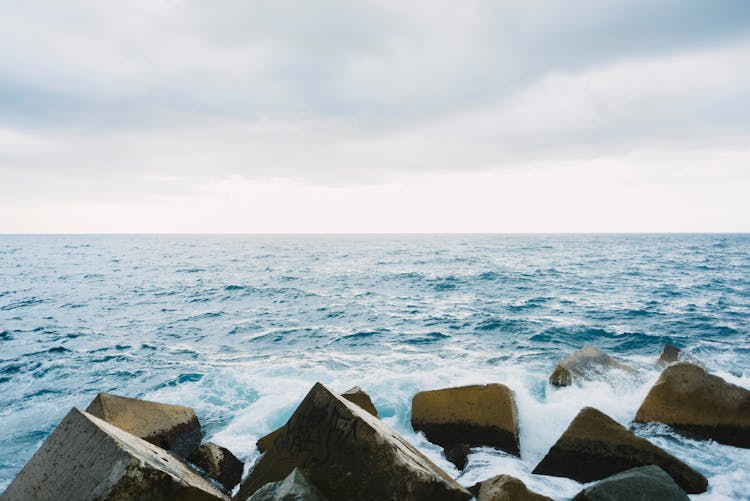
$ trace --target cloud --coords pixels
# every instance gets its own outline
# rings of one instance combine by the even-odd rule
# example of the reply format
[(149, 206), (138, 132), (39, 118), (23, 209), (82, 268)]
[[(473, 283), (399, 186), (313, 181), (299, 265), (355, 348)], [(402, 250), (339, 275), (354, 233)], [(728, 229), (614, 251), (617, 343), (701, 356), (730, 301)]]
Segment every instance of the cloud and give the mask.
[(259, 115), (282, 118), (303, 113), (350, 118), (367, 126), (388, 126), (442, 114), (506, 95), (552, 72), (573, 72), (623, 59), (660, 57), (676, 52), (707, 48), (747, 37), (750, 30), (750, 6), (741, 0), (712, 2), (663, 0), (659, 2), (639, 0), (548, 2), (480, 1), (413, 4), (402, 2), (315, 2), (228, 1), (219, 6), (202, 1), (98, 2), (11, 2), (3, 4), (0, 28), (4, 34), (0, 52), (0, 81), (6, 90), (5, 111), (14, 111), (17, 117), (30, 109), (29, 121), (61, 119), (96, 126), (160, 121), (162, 112), (191, 113), (257, 119)]
[(434, 175), (486, 175), (487, 182), (537, 169), (570, 171), (593, 162), (611, 169), (625, 161), (639, 161), (634, 170), (642, 177), (646, 165), (675, 180), (686, 171), (703, 172), (707, 183), (717, 158), (745, 158), (750, 131), (750, 4), (742, 1), (638, 0), (547, 2), (486, 1), (413, 3), (392, 1), (324, 2), (229, 1), (219, 5), (195, 0), (104, 3), (8, 2), (0, 6), (0, 176), (7, 201), (35, 200), (50, 203), (143, 201), (180, 196), (200, 197), (206, 188), (228, 182), (268, 187), (278, 183), (322, 188), (390, 186), (419, 175), (428, 184)]

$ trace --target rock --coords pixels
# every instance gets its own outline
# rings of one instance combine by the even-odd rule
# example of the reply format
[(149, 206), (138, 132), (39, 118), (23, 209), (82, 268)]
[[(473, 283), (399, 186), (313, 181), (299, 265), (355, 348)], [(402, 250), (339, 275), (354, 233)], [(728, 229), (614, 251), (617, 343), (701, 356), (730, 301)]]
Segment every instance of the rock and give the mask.
[(471, 488), (471, 491), (475, 494), (477, 501), (553, 501), (552, 499), (537, 493), (529, 490), (521, 480), (509, 475), (498, 475), (482, 482)]
[(356, 386), (342, 393), (341, 396), (354, 403), (374, 416), (379, 418), (377, 410), (368, 394), (363, 391), (359, 386)]
[(319, 489), (309, 482), (299, 469), (295, 468), (283, 481), (268, 483), (256, 491), (247, 501), (328, 501)]
[(519, 456), (519, 441), (516, 404), (512, 390), (503, 384), (489, 384), (425, 391), (417, 393), (412, 400), (412, 425), (415, 430), (424, 432), (427, 440), (445, 447), (458, 443), (464, 443), (470, 446), (492, 446)]
[(731, 384), (719, 377), (708, 373), (697, 365), (681, 362), (667, 367), (650, 391), (636, 414), (635, 422), (659, 422), (664, 423), (684, 433), (713, 439), (718, 442), (739, 447), (750, 448), (750, 390)]
[(4, 501), (56, 501), (63, 498), (67, 501), (87, 500), (120, 501), (135, 499), (146, 501), (181, 499), (199, 501), (229, 500), (227, 496), (173, 455), (92, 415), (74, 408), (70, 411), (24, 467), (0, 498)]
[[(363, 391), (359, 386), (356, 386), (342, 393), (341, 396), (356, 404), (374, 416), (379, 418), (377, 410), (368, 394)], [(276, 439), (283, 431), (284, 425), (261, 438), (256, 443), (258, 450), (262, 453), (270, 449)]]
[(112, 424), (123, 430), (162, 448), (172, 452), (184, 459), (201, 444), (201, 426), (192, 408), (118, 396), (100, 392), (89, 405), (85, 411)]
[(670, 363), (678, 361), (681, 350), (678, 348), (668, 343), (666, 343), (658, 360), (658, 363), (664, 367)]
[(231, 491), (241, 480), (243, 471), (243, 462), (238, 459), (232, 452), (225, 448), (211, 442), (207, 442), (198, 447), (188, 458), (188, 461), (197, 466), (207, 473), (210, 477), (219, 482), (227, 491)]
[(534, 470), (532, 473), (566, 477), (585, 483), (602, 479), (631, 468), (653, 464), (662, 468), (687, 492), (693, 494), (704, 492), (707, 488), (707, 481), (704, 476), (673, 456), (646, 440), (637, 436), (603, 413), (591, 407), (586, 407), (580, 411), (566, 430)]
[(673, 363), (680, 362), (686, 362), (703, 367), (703, 364), (700, 360), (689, 353), (682, 350), (666, 342), (657, 363), (662, 367), (665, 367)]
[(285, 428), (268, 451), (261, 456), (242, 484), (234, 499), (244, 501), (266, 483), (282, 480), (296, 467), (330, 499), (380, 500), (384, 499), (415, 500), (429, 499), (434, 501), (467, 500), (472, 495), (406, 441), (391, 430), (381, 421), (351, 402), (333, 393), (320, 383), (316, 383), (288, 421)]
[(468, 462), (468, 455), (471, 450), (468, 444), (462, 443), (455, 443), (443, 448), (443, 453), (446, 459), (455, 465), (459, 470), (463, 470)]
[(559, 362), (549, 379), (550, 384), (559, 387), (569, 386), (576, 381), (587, 381), (602, 380), (607, 381), (609, 372), (614, 370), (631, 376), (635, 371), (631, 367), (621, 363), (605, 353), (591, 346), (583, 346), (585, 347)]
[(266, 435), (260, 438), (256, 443), (258, 450), (263, 453), (270, 449), (277, 438), (284, 432), (285, 425), (280, 427)]
[(664, 470), (654, 465), (649, 465), (631, 469), (604, 479), (586, 488), (577, 494), (573, 501), (631, 501), (637, 499), (667, 501), (689, 501), (689, 497), (685, 493)]

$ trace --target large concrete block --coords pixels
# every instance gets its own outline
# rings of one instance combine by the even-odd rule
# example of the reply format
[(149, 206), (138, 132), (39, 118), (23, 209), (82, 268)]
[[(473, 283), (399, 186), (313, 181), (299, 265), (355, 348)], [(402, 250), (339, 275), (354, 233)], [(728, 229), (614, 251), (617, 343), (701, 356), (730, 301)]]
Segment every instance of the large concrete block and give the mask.
[(662, 422), (684, 433), (713, 439), (718, 442), (738, 447), (750, 448), (750, 391), (746, 389), (729, 383), (717, 376), (710, 374), (700, 367), (690, 363), (679, 362), (668, 366), (648, 394), (638, 411), (634, 421), (643, 423), (650, 422)]
[(707, 488), (707, 479), (700, 473), (670, 454), (643, 438), (637, 436), (605, 414), (591, 407), (586, 407), (580, 411), (563, 434), (533, 471), (534, 474), (568, 477), (584, 483), (602, 479), (632, 468), (648, 465), (657, 465), (669, 474), (682, 489), (689, 493), (694, 494), (705, 492)]
[(318, 488), (309, 482), (299, 469), (295, 468), (283, 481), (274, 482), (266, 484), (255, 492), (247, 501), (328, 501)]
[(476, 485), (471, 489), (476, 495), (477, 501), (554, 501), (548, 497), (529, 490), (521, 480), (509, 475), (503, 474), (491, 478)]
[(435, 501), (464, 501), (470, 499), (471, 494), (406, 441), (391, 430), (380, 420), (358, 406), (335, 394), (318, 382), (311, 390), (293, 414), (282, 432), (267, 452), (261, 456), (242, 484), (235, 500), (244, 501), (265, 484), (282, 480), (296, 467), (331, 500), (377, 501), (395, 499), (406, 501), (428, 500)]
[(207, 475), (221, 484), (225, 488), (230, 491), (240, 482), (244, 468), (244, 464), (229, 450), (211, 442), (208, 442), (203, 444), (188, 457), (189, 462), (205, 471)]
[[(374, 416), (379, 418), (377, 410), (368, 394), (362, 390), (358, 385), (342, 393), (341, 396), (351, 402), (354, 403)], [(265, 452), (270, 449), (275, 441), (284, 431), (284, 426), (282, 426), (262, 437), (257, 441), (256, 446), (261, 453)]]
[(135, 500), (144, 501), (179, 500), (196, 501), (212, 501), (229, 499), (220, 490), (168, 452), (89, 414), (74, 408), (69, 412), (0, 497), (1, 501), (75, 501), (82, 500), (115, 501)]
[(617, 361), (605, 353), (591, 346), (585, 346), (558, 363), (549, 379), (550, 384), (560, 387), (569, 386), (575, 382), (588, 381), (610, 381), (611, 375), (616, 373), (621, 377), (631, 377), (635, 372), (633, 368)]
[(99, 393), (85, 411), (112, 424), (125, 431), (185, 458), (201, 444), (201, 428), (197, 417), (192, 408), (181, 406), (124, 397), (103, 393)]
[(687, 495), (674, 481), (670, 476), (659, 467), (654, 465), (641, 466), (643, 467), (634, 468), (607, 478), (587, 487), (577, 494), (573, 501), (621, 501), (644, 500), (673, 501), (690, 501)]
[(415, 431), (423, 431), (427, 439), (444, 447), (448, 447), (462, 443), (471, 446), (492, 446), (516, 455), (520, 454), (517, 412), (513, 391), (503, 384), (487, 384), (450, 388), (419, 392), (413, 397), (411, 422)]

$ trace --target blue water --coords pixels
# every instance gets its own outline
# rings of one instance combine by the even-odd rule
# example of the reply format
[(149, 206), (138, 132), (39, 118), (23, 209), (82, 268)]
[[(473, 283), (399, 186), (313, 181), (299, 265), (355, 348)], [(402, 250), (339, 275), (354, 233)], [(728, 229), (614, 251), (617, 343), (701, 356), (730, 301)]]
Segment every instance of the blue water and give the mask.
[[(0, 491), (4, 488), (71, 406), (85, 407), (99, 390), (194, 406), (209, 438), (232, 449), (249, 462), (256, 458), (255, 439), (283, 423), (313, 383), (319, 380), (339, 391), (358, 384), (369, 392), (385, 421), (466, 486), (502, 471), (521, 477), (532, 488), (561, 500), (575, 495), (581, 485), (571, 480), (529, 474), (581, 407), (592, 404), (627, 426), (659, 371), (653, 362), (666, 341), (683, 348), (714, 372), (736, 384), (750, 388), (750, 235), (557, 235), (395, 236), (0, 236)], [(420, 390), (463, 384), (503, 382), (516, 391), (521, 429), (521, 460), (487, 448), (475, 452), (463, 474), (441, 458), (439, 450), (410, 429), (410, 398)], [(712, 490), (694, 499), (745, 499), (750, 489), (750, 451), (678, 437), (662, 426), (649, 425), (635, 430), (706, 474)], [(635, 380), (592, 383), (556, 391), (545, 382), (557, 360), (586, 344), (591, 344), (640, 369)]]

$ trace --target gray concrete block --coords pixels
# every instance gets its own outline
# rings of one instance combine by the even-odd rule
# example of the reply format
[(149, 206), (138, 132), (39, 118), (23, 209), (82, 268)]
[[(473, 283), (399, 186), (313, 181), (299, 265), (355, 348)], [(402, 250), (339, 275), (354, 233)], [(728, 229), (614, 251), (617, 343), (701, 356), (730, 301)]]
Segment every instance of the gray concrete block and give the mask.
[(206, 501), (227, 500), (227, 496), (180, 460), (166, 451), (89, 414), (74, 408), (69, 412), (0, 497), (1, 501), (57, 501), (63, 499), (68, 501), (87, 500), (115, 501), (126, 500), (155, 501), (177, 499), (193, 501)]

